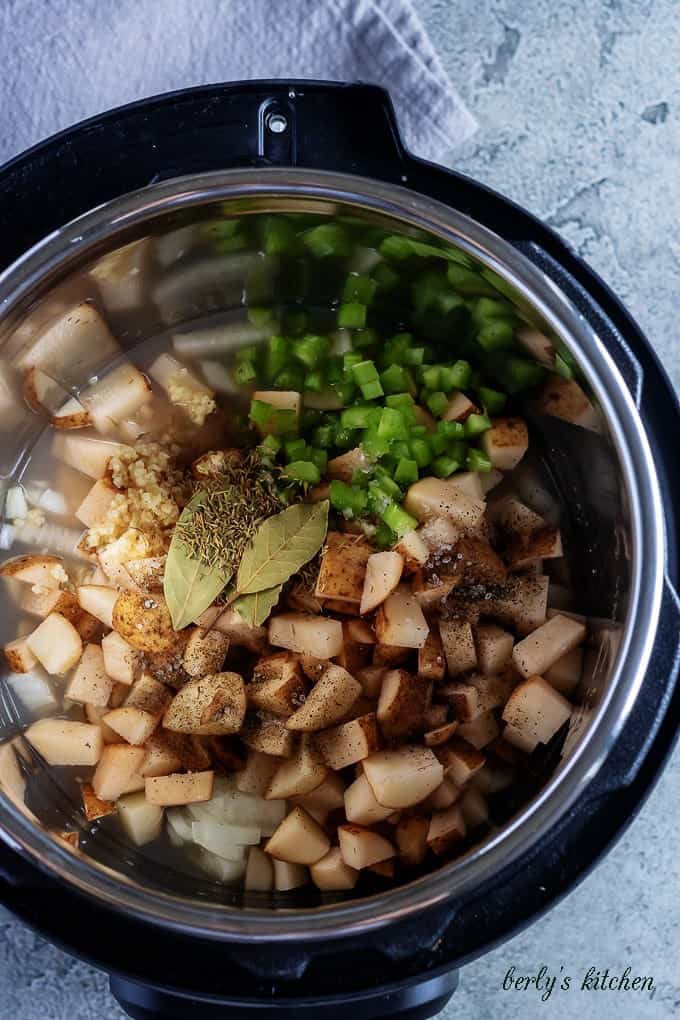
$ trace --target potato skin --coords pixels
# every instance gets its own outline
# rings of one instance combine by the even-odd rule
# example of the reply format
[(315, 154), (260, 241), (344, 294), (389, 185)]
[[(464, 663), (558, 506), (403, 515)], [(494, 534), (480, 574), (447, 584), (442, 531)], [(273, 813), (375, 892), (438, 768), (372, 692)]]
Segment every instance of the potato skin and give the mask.
[(163, 726), (171, 731), (204, 735), (218, 735), (237, 733), (242, 727), (246, 710), (246, 695), (244, 682), (240, 675), (232, 672), (224, 672), (190, 681), (175, 696), (163, 719)]
[(158, 596), (130, 591), (125, 591), (120, 594), (114, 606), (112, 617), (113, 628), (135, 649), (154, 654), (169, 652), (180, 642), (179, 634), (173, 628), (169, 611), (163, 599)]

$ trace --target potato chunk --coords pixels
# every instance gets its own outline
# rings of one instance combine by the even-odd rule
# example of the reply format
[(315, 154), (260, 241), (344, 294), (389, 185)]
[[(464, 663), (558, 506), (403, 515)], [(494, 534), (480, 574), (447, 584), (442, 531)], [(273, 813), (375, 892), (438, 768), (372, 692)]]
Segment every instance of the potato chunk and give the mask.
[(380, 743), (375, 713), (369, 713), (318, 734), (316, 740), (320, 751), (327, 765), (335, 771), (362, 760), (378, 749)]
[(474, 638), (479, 668), (484, 675), (491, 675), (499, 672), (509, 663), (512, 653), (514, 639), (512, 634), (497, 625), (489, 623), (480, 623), (474, 629)]
[(411, 530), (402, 535), (394, 549), (402, 558), (404, 571), (411, 572), (416, 569), (423, 566), (429, 558), (430, 554), (430, 550), (420, 533), (416, 530)]
[(192, 630), (191, 635), (184, 650), (183, 661), (184, 670), (192, 677), (201, 677), (213, 674), (221, 670), (230, 644), (229, 638), (217, 629), (207, 630), (197, 627)]
[(402, 575), (404, 564), (404, 560), (398, 552), (390, 551), (385, 551), (370, 555), (366, 563), (365, 575), (359, 611), (361, 615), (371, 612), (396, 590)]
[(376, 633), (379, 643), (407, 648), (420, 648), (425, 644), (429, 631), (429, 627), (422, 610), (416, 598), (406, 590), (399, 589), (389, 596), (381, 605), (376, 616)]
[(307, 884), (309, 877), (308, 869), (304, 866), (274, 859), (273, 861), (274, 875), (274, 886), (277, 891), (283, 892), (298, 888)]
[(543, 673), (544, 677), (558, 692), (566, 695), (572, 693), (580, 682), (583, 668), (583, 651), (580, 647), (575, 649), (561, 657)]
[(96, 765), (102, 753), (103, 745), (101, 729), (95, 725), (54, 718), (46, 718), (34, 722), (25, 732), (25, 737), (50, 765), (70, 765), (79, 766)]
[(249, 706), (283, 716), (290, 717), (305, 700), (307, 688), (298, 660), (288, 652), (261, 658), (254, 671), (253, 680), (247, 685), (246, 692)]
[(92, 780), (92, 786), (97, 797), (106, 801), (115, 801), (126, 791), (132, 778), (139, 772), (146, 755), (145, 748), (119, 743), (117, 744), (108, 744), (103, 750)]
[(65, 696), (72, 700), (97, 706), (104, 706), (108, 705), (115, 681), (106, 672), (103, 652), (101, 646), (93, 644), (87, 644), (84, 649), (80, 660), (65, 692)]
[(359, 872), (345, 863), (339, 847), (332, 847), (325, 856), (311, 866), (310, 871), (313, 883), (322, 891), (341, 891), (354, 889), (359, 876)]
[(327, 835), (319, 825), (303, 808), (296, 806), (282, 821), (265, 846), (265, 852), (278, 859), (294, 864), (311, 865), (320, 860), (330, 850), (330, 842)]
[(328, 769), (315, 745), (309, 737), (304, 736), (295, 754), (281, 763), (273, 777), (265, 795), (268, 800), (285, 799), (310, 793), (323, 783), (328, 773)]
[(466, 828), (462, 813), (458, 805), (454, 804), (446, 810), (434, 813), (430, 822), (427, 837), (427, 843), (437, 855), (444, 855), (451, 851), (455, 846), (465, 838)]
[(20, 637), (6, 644), (3, 649), (6, 660), (11, 671), (18, 673), (27, 673), (34, 669), (38, 664), (38, 660), (29, 648), (27, 637)]
[(388, 840), (367, 828), (357, 825), (343, 825), (338, 828), (338, 834), (341, 856), (346, 865), (355, 869), (359, 870), (394, 857), (396, 852), (394, 847)]
[(329, 532), (323, 552), (320, 569), (315, 592), (316, 598), (338, 600), (358, 605), (362, 598), (368, 561), (371, 555), (371, 547), (361, 535), (342, 534), (337, 532)]
[(395, 838), (397, 846), (399, 859), (407, 866), (414, 867), (422, 863), (427, 853), (427, 837), (430, 822), (427, 818), (417, 815), (405, 815), (400, 818), (395, 830)]
[(105, 477), (110, 459), (123, 453), (129, 451), (130, 447), (120, 443), (67, 431), (55, 434), (52, 445), (52, 453), (59, 460), (95, 480), (101, 479)]
[(508, 582), (507, 590), (499, 597), (494, 598), (485, 603), (485, 612), (498, 617), (502, 621), (514, 626), (519, 634), (525, 635), (530, 633), (545, 622), (550, 578), (544, 575), (519, 575)]
[(501, 470), (512, 470), (519, 462), (526, 453), (529, 443), (528, 429), (523, 419), (514, 417), (495, 418), (492, 423), (492, 427), (483, 433), (481, 439), (481, 447), (490, 459), (493, 466)]
[(406, 510), (421, 522), (438, 517), (446, 517), (455, 525), (466, 530), (475, 529), (484, 516), (485, 504), (483, 500), (469, 497), (447, 479), (428, 477), (420, 480), (412, 485), (407, 492), (404, 504)]
[(431, 697), (431, 688), (428, 682), (402, 669), (388, 671), (383, 679), (377, 709), (377, 718), (382, 732), (388, 740), (406, 737), (422, 729), (425, 713)]
[(173, 731), (203, 735), (237, 733), (241, 728), (245, 717), (246, 707), (246, 697), (245, 686), (242, 679), (237, 673), (224, 672), (190, 681), (175, 696), (164, 717), (163, 724), (165, 728)]
[(249, 794), (263, 798), (275, 774), (281, 763), (279, 757), (275, 757), (256, 750), (250, 750), (247, 756), (245, 766), (236, 774), (236, 787), (240, 792)]
[(77, 630), (65, 617), (58, 613), (51, 613), (27, 639), (28, 648), (50, 675), (65, 675), (78, 661), (82, 653), (82, 640)]
[(444, 768), (430, 749), (422, 746), (414, 745), (394, 750), (378, 751), (363, 761), (364, 771), (378, 802), (393, 809), (408, 808), (422, 801), (440, 785), (444, 775)]
[(88, 584), (79, 586), (77, 590), (78, 602), (81, 608), (93, 616), (109, 628), (113, 629), (113, 610), (118, 598), (118, 593), (116, 589), (108, 586)]
[(160, 806), (179, 806), (184, 804), (205, 802), (210, 800), (213, 792), (214, 772), (209, 770), (205, 771), (184, 774), (178, 773), (160, 777), (150, 777), (145, 779), (145, 794), (147, 802)]
[(300, 805), (322, 825), (324, 825), (330, 812), (342, 807), (344, 803), (345, 785), (341, 777), (333, 772), (329, 772), (323, 782), (309, 793), (293, 797), (293, 803)]
[(139, 665), (140, 658), (138, 653), (114, 631), (102, 638), (101, 645), (104, 663), (104, 668), (108, 676), (117, 683), (132, 685)]
[(440, 682), (446, 676), (446, 661), (443, 646), (439, 632), (433, 628), (429, 631), (425, 644), (418, 651), (418, 675), (423, 681)]
[(269, 624), (269, 641), (274, 646), (321, 659), (330, 659), (341, 653), (343, 646), (343, 634), (342, 625), (338, 620), (320, 618), (314, 614), (286, 613), (271, 618)]
[(446, 776), (450, 777), (457, 786), (462, 787), (485, 765), (486, 759), (485, 755), (461, 739), (457, 737), (443, 746), (437, 747), (435, 754), (442, 764), (444, 768)]
[(376, 798), (366, 777), (363, 773), (347, 788), (344, 794), (344, 804), (347, 820), (351, 823), (369, 826), (384, 821), (393, 813), (392, 808), (381, 805)]
[(102, 522), (119, 490), (114, 487), (108, 479), (101, 478), (96, 481), (75, 511), (75, 515), (85, 527), (92, 528)]
[(366, 471), (370, 465), (361, 447), (357, 447), (328, 461), (327, 472), (329, 478), (334, 479), (339, 479), (346, 482), (347, 484), (351, 484), (353, 476), (356, 471)]
[(565, 616), (556, 615), (517, 644), (513, 649), (512, 658), (514, 666), (525, 679), (534, 674), (541, 674), (561, 658), (580, 644), (586, 636), (586, 626)]
[(135, 846), (143, 846), (159, 837), (162, 830), (164, 813), (161, 807), (150, 803), (146, 798), (145, 792), (141, 791), (122, 796), (118, 801), (118, 818), (125, 834)]
[(540, 743), (546, 744), (551, 738), (571, 716), (572, 706), (559, 692), (555, 690), (540, 676), (532, 676), (516, 687), (508, 700), (503, 712), (503, 720), (511, 726), (511, 731), (504, 730), (504, 738), (524, 750), (532, 750)]
[(178, 646), (178, 635), (173, 628), (169, 611), (162, 597), (129, 591), (120, 593), (113, 607), (112, 620), (113, 627), (127, 643), (137, 650), (150, 653), (164, 653), (172, 650)]
[(247, 716), (240, 737), (244, 744), (253, 751), (258, 751), (268, 756), (283, 757), (289, 757), (293, 754), (296, 744), (296, 735), (286, 727), (284, 718), (260, 711), (255, 714)]
[(0, 576), (11, 578), (32, 585), (36, 585), (48, 589), (58, 589), (66, 577), (63, 566), (63, 562), (59, 557), (43, 554), (33, 554), (16, 557), (7, 560), (0, 565)]
[(244, 884), (246, 890), (261, 891), (265, 892), (273, 890), (274, 885), (274, 871), (272, 859), (258, 847), (252, 846), (249, 851)]
[(439, 630), (447, 665), (447, 669), (450, 676), (457, 676), (470, 670), (477, 666), (477, 657), (472, 628), (469, 623), (461, 620), (439, 620)]
[(308, 732), (326, 729), (343, 718), (362, 694), (361, 684), (342, 667), (331, 664), (311, 690), (302, 706), (286, 721), (287, 729)]

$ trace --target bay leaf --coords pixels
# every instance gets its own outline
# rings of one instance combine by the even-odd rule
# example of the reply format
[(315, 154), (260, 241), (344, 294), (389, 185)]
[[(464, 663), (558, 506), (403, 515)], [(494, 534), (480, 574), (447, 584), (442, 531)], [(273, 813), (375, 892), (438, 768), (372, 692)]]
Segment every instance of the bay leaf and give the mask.
[(236, 591), (238, 595), (257, 593), (283, 584), (318, 552), (327, 536), (329, 504), (327, 500), (314, 504), (296, 504), (269, 518), (261, 524), (252, 541), (243, 554), (236, 578)]
[[(174, 629), (179, 630), (190, 624), (206, 609), (211, 605), (224, 588), (232, 575), (217, 568), (208, 567), (199, 559), (193, 556), (180, 536), (176, 532), (171, 542), (166, 561), (163, 586), (165, 599), (170, 613)], [(192, 499), (180, 516), (179, 523), (184, 525), (190, 522), (192, 514), (206, 502), (207, 494), (201, 490)]]
[(241, 595), (233, 602), (232, 606), (239, 614), (244, 621), (252, 626), (261, 626), (269, 616), (272, 610), (277, 603), (284, 585), (280, 584), (271, 588), (250, 594)]

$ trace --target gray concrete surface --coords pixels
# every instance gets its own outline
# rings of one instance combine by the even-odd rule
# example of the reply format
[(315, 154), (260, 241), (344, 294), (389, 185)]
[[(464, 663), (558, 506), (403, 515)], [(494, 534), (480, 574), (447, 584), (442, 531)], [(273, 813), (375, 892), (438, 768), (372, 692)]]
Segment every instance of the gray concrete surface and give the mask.
[[(660, 354), (676, 385), (680, 385), (680, 357), (677, 343), (680, 198), (677, 185), (680, 166), (680, 7), (677, 0), (474, 0), (414, 0), (446, 65), (481, 124), (479, 133), (455, 159), (456, 166), (511, 196), (554, 225), (626, 300)], [(579, 888), (530, 929), (463, 971), (460, 991), (442, 1017), (519, 1020), (550, 1016), (566, 1020), (663, 1020), (680, 1012), (680, 976), (677, 965), (680, 929), (677, 804), (680, 800), (680, 757), (676, 754), (646, 806), (615, 850)], [(123, 1016), (108, 995), (105, 977), (47, 945), (7, 915), (0, 915), (0, 1017), (22, 1020), (109, 1020)], [(619, 975), (629, 965), (633, 974), (654, 976), (654, 993), (580, 991), (580, 982), (589, 967)], [(511, 965), (522, 975), (535, 975), (540, 967), (573, 978), (570, 991), (555, 991), (545, 1003), (536, 991), (504, 991), (502, 980)]]

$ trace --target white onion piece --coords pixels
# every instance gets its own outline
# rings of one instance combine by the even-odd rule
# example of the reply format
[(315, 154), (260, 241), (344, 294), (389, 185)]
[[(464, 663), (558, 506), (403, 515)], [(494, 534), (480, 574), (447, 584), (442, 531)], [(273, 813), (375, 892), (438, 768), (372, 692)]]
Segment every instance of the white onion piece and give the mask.
[(28, 511), (28, 504), (24, 490), (20, 485), (10, 487), (7, 491), (5, 497), (4, 514), (5, 518), (11, 520), (24, 518)]
[(16, 527), (10, 524), (3, 524), (0, 528), (0, 550), (6, 551), (11, 549), (16, 539)]
[(29, 672), (20, 674), (9, 674), (5, 681), (21, 708), (22, 716), (26, 719), (36, 719), (57, 710), (59, 703), (46, 672), (39, 666)]
[(224, 856), (235, 847), (258, 844), (261, 837), (261, 830), (256, 827), (236, 826), (224, 825), (218, 822), (203, 819), (192, 823), (192, 833), (194, 842), (214, 853)]
[(199, 866), (207, 873), (218, 881), (226, 884), (236, 881), (242, 878), (245, 872), (246, 865), (245, 861), (239, 862), (235, 862), (224, 859), (215, 854), (203, 849), (198, 860)]
[(168, 825), (182, 842), (193, 842), (193, 837), (191, 819), (183, 809), (179, 808), (171, 808), (166, 810), (166, 817)]
[[(245, 861), (247, 847), (243, 844), (223, 843), (219, 834), (212, 839), (214, 833), (205, 822), (195, 822), (191, 825), (194, 832), (194, 838), (198, 845), (225, 860), (236, 862)], [(205, 846), (206, 842), (210, 845)]]

